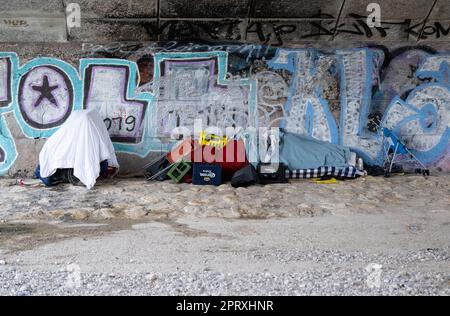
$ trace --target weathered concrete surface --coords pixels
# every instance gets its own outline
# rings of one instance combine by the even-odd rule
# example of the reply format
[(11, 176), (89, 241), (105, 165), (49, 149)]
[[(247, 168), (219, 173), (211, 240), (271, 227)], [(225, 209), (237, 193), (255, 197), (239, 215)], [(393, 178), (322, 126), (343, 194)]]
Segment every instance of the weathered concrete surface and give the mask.
[(110, 0), (106, 1), (90, 0), (79, 0), (75, 1), (69, 0), (61, 0), (65, 8), (67, 4), (75, 2), (79, 4), (82, 11), (82, 18), (90, 19), (101, 18), (109, 18), (113, 19), (124, 18), (153, 18), (157, 17), (157, 4), (158, 0), (129, 0), (125, 1), (121, 0)]
[(250, 0), (207, 1), (198, 1), (194, 4), (188, 0), (167, 0), (165, 1), (161, 1), (160, 6), (160, 17), (165, 18), (242, 18), (248, 17), (249, 11)]
[(29, 10), (35, 12), (35, 14), (47, 12), (57, 12), (61, 13), (64, 12), (64, 8), (63, 1), (59, 0), (44, 0), (46, 1), (38, 0), (23, 0), (19, 1), (13, 0), (2, 0), (2, 12), (7, 12), (24, 11)]
[(78, 28), (73, 28), (70, 30), (69, 41), (95, 41), (99, 38), (103, 38), (110, 41), (152, 41), (157, 40), (157, 34), (154, 30), (156, 26), (156, 19), (139, 19), (130, 21), (119, 19), (82, 19), (81, 26)]
[[(382, 20), (396, 21), (404, 19), (424, 19), (432, 8), (433, 2), (434, 1), (424, 0), (404, 1), (390, 0), (373, 1), (367, 0), (351, 0), (346, 2), (343, 8), (342, 16), (346, 16), (352, 13), (367, 16), (368, 14), (366, 8), (369, 3), (378, 3), (382, 9)], [(438, 1), (441, 6), (447, 1)]]
[(319, 19), (324, 17), (319, 16), (320, 13), (325, 13), (337, 17), (344, 0), (319, 1), (297, 0), (299, 1), (282, 0), (278, 1), (272, 0), (263, 0), (261, 1), (254, 1), (252, 10), (250, 12), (250, 17), (255, 18), (309, 18), (313, 17)]
[[(136, 0), (120, 1), (82, 0), (78, 1), (60, 0), (31, 0), (21, 1), (3, 0), (0, 27), (8, 19), (18, 15), (23, 17), (26, 10), (33, 12), (33, 17), (45, 19), (45, 14), (64, 14), (67, 3), (75, 2), (80, 5), (82, 25), (81, 29), (71, 30), (68, 40), (74, 41), (157, 40), (230, 40), (230, 34), (242, 34), (240, 38), (233, 37), (232, 40), (253, 41), (254, 31), (267, 35), (284, 38), (284, 44), (311, 41), (349, 41), (380, 40), (384, 42), (393, 41), (417, 41), (424, 25), (432, 36), (420, 36), (420, 40), (428, 40), (449, 41), (448, 31), (450, 16), (450, 9), (447, 0), (429, 1), (387, 0), (377, 1), (381, 6), (382, 28), (390, 28), (387, 34), (375, 29), (368, 30), (366, 25), (367, 5), (373, 1), (367, 0), (325, 0), (315, 1), (299, 0), (224, 1), (206, 0), (196, 1), (195, 6), (185, 0), (163, 0), (159, 2), (155, 0)], [(0, 41), (38, 41), (53, 42), (55, 38), (45, 34), (50, 30), (45, 24), (26, 27), (10, 28), (7, 33), (0, 32)], [(228, 29), (228, 32), (214, 32), (218, 28)], [(383, 34), (380, 38), (372, 36), (371, 32)], [(259, 41), (269, 44), (266, 40), (259, 37)], [(168, 32), (168, 25), (175, 31)], [(236, 23), (229, 23), (229, 19), (234, 19)], [(434, 23), (440, 24), (435, 28)], [(277, 44), (274, 40), (270, 44)], [(63, 20), (58, 25), (63, 25)]]
[(60, 42), (62, 43), (67, 41), (67, 36), (66, 19), (64, 13), (36, 13), (36, 11), (31, 11), (16, 11), (12, 13), (1, 11), (0, 14), (0, 41), (29, 42)]
[[(123, 192), (112, 193), (124, 201), (117, 216), (124, 216), (127, 210), (134, 212), (144, 198), (148, 199), (147, 206), (163, 209), (163, 199), (168, 216), (152, 216), (152, 211), (136, 220), (96, 220), (85, 218), (80, 208), (78, 220), (65, 216), (55, 220), (36, 222), (36, 217), (25, 201), (47, 206), (48, 214), (58, 204), (57, 195), (76, 195), (87, 200), (82, 205), (90, 205), (96, 199), (104, 207), (102, 190), (110, 190), (111, 186), (100, 186), (88, 194), (65, 187), (55, 191), (38, 188), (2, 187), (13, 199), (29, 197), (20, 202), (16, 201), (18, 218), (30, 214), (28, 222), (3, 221), (0, 225), (0, 288), (1, 295), (43, 295), (47, 294), (128, 295), (358, 295), (449, 295), (450, 260), (449, 233), (450, 204), (448, 200), (450, 185), (449, 177), (430, 178), (426, 181), (420, 177), (397, 177), (387, 180), (380, 178), (340, 183), (336, 185), (319, 185), (306, 182), (280, 186), (253, 187), (247, 190), (235, 190), (225, 187), (214, 188), (202, 187), (200, 191), (192, 191), (195, 187), (161, 184), (141, 186), (139, 200), (135, 192), (137, 181), (122, 181), (114, 186)], [(234, 199), (248, 211), (242, 215), (259, 214), (260, 219), (221, 218), (228, 216), (222, 209), (227, 202), (216, 202), (214, 211), (195, 211), (192, 207), (210, 195), (209, 188), (223, 199), (226, 195), (218, 190), (235, 191)], [(290, 213), (288, 205), (294, 206), (300, 202), (313, 205), (311, 213)], [(367, 270), (373, 264), (381, 265), (378, 285), (368, 282), (373, 271)], [(257, 204), (271, 197), (273, 215)], [(191, 201), (186, 210), (173, 207), (176, 201)], [(47, 193), (47, 201), (36, 201), (35, 190)], [(5, 214), (8, 208), (2, 201), (1, 214)], [(244, 197), (254, 207), (243, 205)], [(78, 205), (72, 198), (71, 205)]]

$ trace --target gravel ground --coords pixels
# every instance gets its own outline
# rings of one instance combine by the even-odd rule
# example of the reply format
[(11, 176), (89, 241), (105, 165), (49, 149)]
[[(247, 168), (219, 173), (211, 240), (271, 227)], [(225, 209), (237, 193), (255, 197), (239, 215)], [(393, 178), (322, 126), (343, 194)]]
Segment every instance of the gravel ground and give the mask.
[(328, 185), (304, 182), (236, 190), (227, 185), (216, 188), (169, 184), (143, 184), (141, 180), (127, 180), (100, 186), (91, 192), (79, 187), (64, 186), (52, 189), (11, 185), (11, 180), (0, 180), (2, 198), (0, 204), (0, 295), (446, 295), (450, 295), (450, 175), (426, 178), (419, 177), (368, 178)]
[(381, 288), (369, 289), (366, 284), (366, 275), (359, 269), (350, 270), (332, 269), (326, 272), (321, 271), (287, 274), (256, 273), (240, 274), (226, 274), (207, 271), (200, 274), (183, 272), (168, 274), (133, 274), (125, 276), (113, 274), (87, 274), (82, 276), (82, 283), (79, 288), (67, 286), (68, 273), (64, 271), (39, 273), (33, 272), (23, 273), (12, 270), (5, 272), (0, 272), (0, 295), (7, 295), (27, 296), (32, 295), (189, 295), (246, 295), (250, 296), (285, 295), (289, 296), (298, 295), (446, 295), (450, 295), (448, 275), (440, 273), (407, 272), (389, 271), (384, 274)]
[[(257, 220), (189, 219), (172, 222), (153, 222), (134, 224), (125, 229), (100, 235), (93, 234), (91, 227), (71, 238), (64, 238), (64, 231), (71, 232), (70, 225), (81, 225), (77, 223), (56, 224), (59, 228), (56, 239), (27, 250), (0, 252), (4, 264), (0, 264), (0, 295), (446, 295), (450, 295), (450, 251), (448, 235), (448, 214), (436, 213), (426, 218), (421, 214), (407, 214), (402, 212), (385, 216), (376, 215), (326, 216), (322, 217)], [(368, 269), (371, 265), (379, 265), (379, 277)], [(14, 236), (13, 241), (27, 243), (23, 236)]]

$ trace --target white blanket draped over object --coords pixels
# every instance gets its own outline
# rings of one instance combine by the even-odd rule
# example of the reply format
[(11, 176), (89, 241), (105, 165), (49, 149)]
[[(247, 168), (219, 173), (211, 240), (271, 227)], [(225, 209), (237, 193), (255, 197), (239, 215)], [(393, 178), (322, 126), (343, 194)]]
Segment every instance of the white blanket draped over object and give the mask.
[(80, 110), (73, 112), (64, 124), (47, 140), (42, 149), (39, 156), (40, 171), (41, 177), (45, 178), (54, 174), (57, 169), (68, 168), (73, 168), (75, 176), (89, 189), (93, 188), (100, 172), (100, 161), (108, 160), (108, 166), (119, 168), (119, 166), (112, 143), (105, 125), (99, 114), (96, 110)]

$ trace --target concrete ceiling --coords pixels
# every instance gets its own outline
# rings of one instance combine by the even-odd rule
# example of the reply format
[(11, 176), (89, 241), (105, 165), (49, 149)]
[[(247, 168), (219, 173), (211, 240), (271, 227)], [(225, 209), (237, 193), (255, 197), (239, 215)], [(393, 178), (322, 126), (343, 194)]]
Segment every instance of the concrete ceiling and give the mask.
[[(450, 41), (450, 0), (269, 0), (89, 0), (2, 0), (2, 10), (0, 17), (0, 41), (78, 41), (82, 42), (133, 41), (192, 41), (197, 40), (223, 42), (234, 41), (254, 42), (275, 45), (291, 45), (298, 42), (313, 41), (431, 41)], [(81, 27), (72, 29), (62, 39), (60, 34), (54, 38), (51, 34), (60, 32), (65, 20), (64, 13), (66, 4), (77, 2), (81, 8)], [(373, 2), (380, 3), (382, 24), (381, 28), (368, 28), (366, 24), (367, 4)], [(27, 30), (25, 24), (14, 27), (5, 24), (8, 19), (31, 21)], [(47, 23), (53, 18), (53, 22)]]

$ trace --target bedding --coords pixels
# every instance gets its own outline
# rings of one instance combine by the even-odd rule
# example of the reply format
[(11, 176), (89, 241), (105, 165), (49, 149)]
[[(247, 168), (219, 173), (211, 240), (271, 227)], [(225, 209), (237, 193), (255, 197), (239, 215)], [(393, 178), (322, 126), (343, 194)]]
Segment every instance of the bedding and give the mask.
[(363, 176), (365, 173), (352, 166), (341, 167), (327, 166), (322, 166), (324, 167), (302, 169), (286, 170), (286, 177), (290, 179), (316, 178), (324, 176), (329, 176), (345, 178), (355, 178), (359, 176)]

